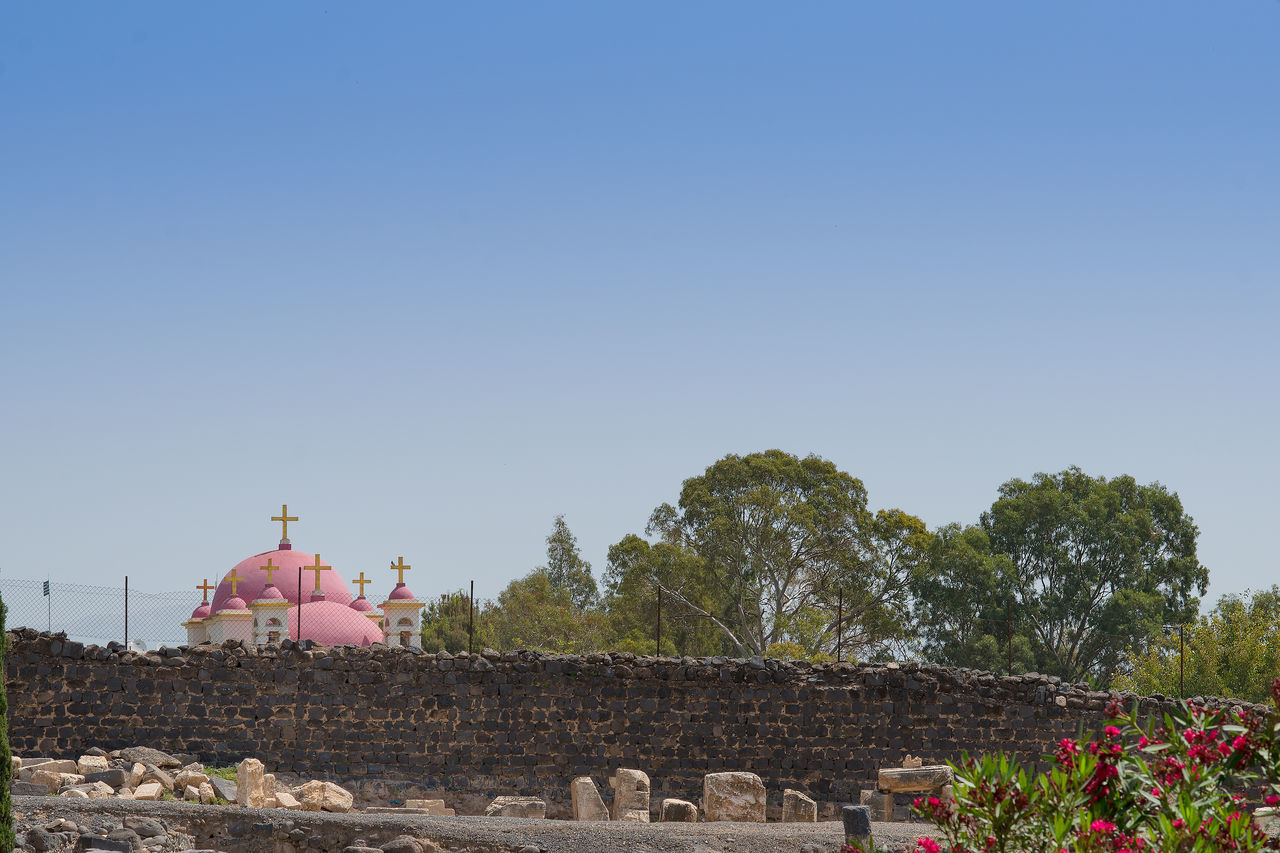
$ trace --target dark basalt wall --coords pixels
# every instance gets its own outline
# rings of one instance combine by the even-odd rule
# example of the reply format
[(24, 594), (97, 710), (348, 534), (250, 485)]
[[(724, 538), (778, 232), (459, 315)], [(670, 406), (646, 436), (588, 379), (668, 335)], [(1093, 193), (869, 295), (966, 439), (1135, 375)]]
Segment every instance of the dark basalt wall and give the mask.
[[(401, 779), (426, 788), (457, 792), (469, 800), (510, 793), (541, 795), (562, 812), (573, 777), (589, 774), (600, 781), (618, 767), (642, 768), (652, 779), (654, 809), (665, 795), (699, 800), (703, 773), (745, 769), (763, 777), (773, 803), (787, 787), (802, 789), (823, 803), (857, 802), (859, 788), (872, 787), (879, 767), (899, 764), (907, 752), (937, 763), (969, 753), (1006, 751), (1037, 759), (1061, 738), (1097, 728), (1109, 696), (1035, 674), (1013, 677), (915, 664), (796, 664), (765, 659), (659, 659), (627, 654), (553, 656), (527, 652), (456, 656), (380, 648), (245, 648), (235, 643), (139, 653), (84, 645), (24, 628), (11, 633), (6, 683), (10, 712), (10, 742), (15, 755), (74, 757), (92, 745), (109, 749), (140, 745), (196, 755), (207, 764), (227, 765), (253, 755), (273, 769), (338, 780)], [(1162, 703), (1159, 697), (1143, 701), (1154, 711)]]

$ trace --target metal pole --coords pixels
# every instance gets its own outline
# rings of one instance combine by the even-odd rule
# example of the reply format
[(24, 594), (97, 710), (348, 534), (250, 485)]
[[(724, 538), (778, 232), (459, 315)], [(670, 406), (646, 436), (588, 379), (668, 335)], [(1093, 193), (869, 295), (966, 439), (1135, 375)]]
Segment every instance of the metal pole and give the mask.
[(1006, 622), (1007, 632), (1008, 664), (1009, 675), (1013, 675), (1013, 659), (1012, 636), (1012, 609), (1011, 598), (1007, 602), (1007, 618)]
[(662, 588), (659, 584), (657, 587), (657, 609), (656, 632), (656, 637), (655, 644), (656, 648), (655, 655), (661, 657), (661, 629), (662, 607)]
[(1180, 661), (1180, 682), (1179, 699), (1184, 698), (1185, 694), (1184, 679), (1185, 669), (1183, 625), (1179, 625)]
[(302, 623), (301, 621), (302, 611), (301, 607), (302, 603), (302, 570), (301, 566), (298, 570), (297, 602), (296, 629), (297, 635), (296, 642), (301, 643), (301, 631)]
[(128, 643), (128, 577), (126, 574), (124, 580), (124, 641), (127, 648)]
[(468, 648), (469, 654), (473, 652), (474, 624), (474, 580), (471, 580), (470, 585), (469, 608), (468, 631)]
[(51, 585), (48, 580), (45, 584), (49, 586), (50, 592), (46, 595), (47, 605), (47, 632), (52, 634), (51, 627)]
[(837, 653), (837, 662), (841, 662), (842, 656), (842, 640), (843, 618), (843, 595), (841, 589), (838, 593), (837, 641), (836, 649)]

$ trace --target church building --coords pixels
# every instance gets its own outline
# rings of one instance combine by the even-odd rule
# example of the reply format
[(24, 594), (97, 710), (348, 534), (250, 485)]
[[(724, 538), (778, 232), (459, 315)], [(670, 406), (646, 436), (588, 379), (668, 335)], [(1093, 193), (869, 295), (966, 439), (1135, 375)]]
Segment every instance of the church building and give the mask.
[(185, 623), (189, 644), (220, 643), (231, 638), (258, 645), (305, 638), (327, 646), (349, 645), (368, 646), (374, 643), (421, 648), (421, 617), (423, 606), (404, 583), (404, 573), (410, 569), (401, 556), (390, 568), (397, 573), (397, 584), (384, 601), (376, 606), (364, 596), (364, 587), (373, 582), (366, 579), (362, 570), (354, 583), (361, 593), (353, 599), (346, 582), (336, 569), (322, 562), (320, 555), (293, 550), (286, 526), (299, 518), (289, 515), (284, 504), (281, 516), (271, 518), (282, 523), (282, 537), (276, 549), (249, 557), (235, 565), (215, 588), (206, 580), (196, 588), (204, 591), (204, 599)]

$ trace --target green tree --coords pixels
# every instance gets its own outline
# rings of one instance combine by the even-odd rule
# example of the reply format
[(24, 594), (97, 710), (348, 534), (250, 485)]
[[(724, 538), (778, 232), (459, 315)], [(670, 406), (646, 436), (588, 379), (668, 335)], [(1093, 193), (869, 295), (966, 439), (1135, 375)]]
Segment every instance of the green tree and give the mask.
[(1176, 629), (1160, 635), (1146, 650), (1129, 656), (1128, 671), (1115, 680), (1114, 687), (1144, 694), (1178, 695), (1180, 687), (1184, 696), (1227, 696), (1260, 703), (1268, 701), (1272, 679), (1280, 676), (1280, 585), (1266, 590), (1223, 596), (1211, 611), (1185, 626), (1181, 639)]
[[(10, 853), (15, 847), (15, 833), (10, 788), (12, 776), (12, 762), (8, 736), (7, 698), (4, 687), (4, 678), (0, 678), (0, 853)], [(0, 599), (0, 677), (4, 674), (6, 659), (9, 651), (7, 635), (5, 631), (6, 606)]]
[(655, 589), (660, 586), (673, 615), (703, 620), (721, 634), (724, 647), (739, 655), (761, 654), (778, 643), (796, 643), (811, 654), (834, 647), (838, 597), (845, 595), (844, 627), (851, 653), (870, 651), (894, 637), (903, 636), (908, 580), (927, 533), (919, 520), (897, 510), (869, 513), (864, 484), (830, 462), (812, 455), (802, 459), (778, 449), (742, 456), (728, 455), (682, 485), (678, 508), (664, 504), (654, 511), (647, 530), (672, 549), (683, 549), (697, 556), (696, 573), (683, 584), (652, 570), (647, 582)]
[(1037, 474), (1030, 482), (1014, 478), (1000, 488), (999, 498), (981, 518), (993, 553), (1008, 555), (1013, 567), (1013, 606), (1032, 640), (1038, 670), (1074, 681), (1087, 677), (1105, 685), (1133, 649), (1141, 652), (1163, 624), (1191, 621), (1207, 585), (1208, 573), (1195, 556), (1198, 530), (1177, 496), (1158, 483), (1141, 486), (1130, 476), (1090, 477), (1074, 467), (1055, 475)]
[(511, 582), (499, 595), (497, 602), (486, 611), (486, 633), (500, 649), (533, 649), (562, 654), (582, 654), (598, 651), (605, 647), (608, 633), (604, 614), (595, 608), (581, 608), (574, 604), (568, 591), (552, 584), (550, 577), (544, 569), (537, 569), (525, 577)]
[(723, 634), (701, 614), (718, 608), (717, 598), (704, 562), (695, 552), (678, 542), (661, 541), (653, 544), (634, 534), (629, 534), (609, 549), (605, 577), (606, 593), (603, 605), (608, 616), (612, 649), (653, 655), (657, 638), (658, 588), (674, 592), (694, 606), (677, 606), (669, 591), (662, 610), (662, 654), (705, 656), (727, 652)]
[(551, 585), (566, 592), (574, 606), (585, 609), (597, 603), (599, 596), (598, 589), (592, 573), (590, 564), (582, 558), (576, 540), (566, 523), (563, 515), (557, 515), (554, 520), (553, 532), (547, 537), (547, 564), (540, 569), (545, 572)]
[[(466, 590), (458, 590), (441, 596), (440, 600), (427, 604), (424, 611), (421, 630), (423, 649), (430, 652), (446, 651), (456, 653), (468, 651), (470, 607), (470, 597)], [(483, 648), (483, 614), (476, 614), (480, 617), (476, 626), (479, 630), (474, 644), (476, 649)]]
[(588, 563), (581, 558), (575, 539), (561, 516), (556, 516), (552, 532), (547, 538), (547, 562), (523, 578), (512, 581), (485, 611), (485, 635), (500, 648), (528, 648), (560, 653), (588, 653), (604, 648), (608, 635), (606, 617), (597, 605), (598, 591)]
[(928, 545), (928, 558), (919, 565), (913, 576), (914, 620), (919, 627), (919, 654), (926, 660), (940, 664), (993, 671), (1010, 671), (1010, 636), (1012, 640), (1013, 671), (1027, 672), (1035, 667), (1035, 657), (1027, 627), (1021, 619), (1014, 619), (1013, 599), (1016, 579), (1011, 560), (1006, 555), (992, 554), (989, 537), (980, 527), (951, 524), (938, 529)]

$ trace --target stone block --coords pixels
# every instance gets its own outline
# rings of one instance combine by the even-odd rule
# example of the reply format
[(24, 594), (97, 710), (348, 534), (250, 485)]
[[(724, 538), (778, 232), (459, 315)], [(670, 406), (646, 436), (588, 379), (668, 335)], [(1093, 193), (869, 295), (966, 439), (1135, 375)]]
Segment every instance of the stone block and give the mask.
[(209, 783), (213, 788), (217, 796), (229, 803), (238, 803), (238, 792), (236, 783), (230, 780), (214, 776), (209, 778)]
[[(265, 797), (263, 784), (264, 770), (264, 764), (256, 758), (245, 758), (237, 766), (237, 804), (243, 806), (254, 808), (260, 808), (264, 807)], [(319, 811), (321, 807), (317, 805), (314, 810)]]
[(877, 789), (882, 792), (891, 793), (910, 793), (939, 792), (944, 785), (953, 784), (954, 774), (951, 767), (944, 765), (931, 765), (914, 768), (881, 768), (878, 775)]
[(842, 821), (847, 843), (864, 845), (871, 840), (871, 819), (869, 809), (864, 806), (845, 805), (842, 809)]
[(782, 813), (782, 822), (786, 823), (795, 822), (817, 822), (817, 805), (815, 801), (802, 792), (791, 789), (785, 789), (783, 794)]
[(206, 781), (198, 786), (198, 793), (200, 804), (209, 805), (215, 803), (215, 793), (213, 787)]
[(11, 794), (17, 796), (46, 796), (49, 792), (46, 786), (37, 783), (24, 781), (13, 781), (11, 784)]
[(87, 778), (92, 774), (107, 771), (110, 767), (108, 760), (105, 756), (87, 755), (82, 755), (76, 762), (77, 767), (76, 771)]
[(904, 768), (919, 768), (923, 766), (923, 762), (921, 758), (907, 754), (904, 758), (901, 766)]
[(135, 787), (143, 781), (143, 777), (145, 773), (145, 765), (134, 762), (129, 770), (129, 777), (128, 787)]
[(173, 790), (174, 786), (174, 778), (171, 774), (153, 765), (144, 765), (144, 770), (142, 776), (142, 782), (152, 781), (157, 782), (166, 790)]
[(585, 775), (574, 779), (571, 784), (570, 788), (573, 819), (579, 821), (608, 821), (611, 817), (593, 780)]
[(197, 787), (208, 782), (210, 778), (205, 773), (184, 769), (174, 776), (175, 787), (180, 788), (184, 788), (188, 786), (193, 786)]
[(650, 800), (650, 781), (648, 775), (641, 771), (632, 769), (618, 769), (615, 774), (609, 781), (614, 790), (611, 816), (614, 821), (637, 822), (650, 822), (649, 804)]
[(514, 796), (499, 796), (492, 801), (483, 814), (488, 817), (513, 817), (518, 818), (541, 819), (545, 817), (546, 807), (545, 801), (536, 797)]
[(110, 785), (101, 781), (92, 781), (86, 787), (88, 788), (87, 793), (90, 798), (96, 799), (113, 797), (115, 793), (115, 789)]
[(860, 792), (860, 804), (869, 808), (871, 820), (879, 822), (891, 822), (895, 820), (894, 794), (865, 789)]
[(274, 774), (265, 773), (263, 777), (263, 787), (264, 797), (263, 808), (274, 808), (278, 807), (276, 780)]
[(697, 807), (689, 801), (672, 798), (665, 798), (661, 801), (660, 810), (660, 818), (662, 822), (687, 822), (696, 823), (698, 819)]
[(182, 796), (184, 800), (192, 802), (199, 802), (200, 798), (199, 787), (192, 785), (188, 785), (182, 788)]
[(286, 791), (276, 793), (277, 808), (293, 810), (301, 810), (301, 803), (290, 793)]
[(325, 811), (343, 813), (351, 811), (354, 799), (352, 794), (336, 784), (326, 781), (312, 780), (293, 790), (293, 794), (298, 800), (302, 811)]
[(757, 774), (746, 772), (723, 772), (704, 775), (702, 808), (707, 821), (765, 822), (766, 804), (766, 791), (762, 781)]
[(180, 769), (183, 764), (181, 760), (160, 750), (148, 747), (134, 747), (120, 750), (120, 757), (127, 761), (153, 765), (161, 769)]
[(102, 771), (92, 772), (84, 776), (85, 782), (102, 782), (114, 789), (118, 789), (127, 786), (130, 780), (130, 776), (125, 770), (112, 768)]
[(444, 799), (408, 799), (405, 803), (405, 807), (423, 810), (427, 814), (437, 816), (454, 816), (455, 812), (454, 809), (446, 808)]
[(69, 788), (62, 791), (58, 796), (65, 798), (88, 798), (89, 796), (87, 792), (78, 788)]
[(134, 791), (134, 800), (160, 800), (163, 792), (162, 786), (157, 782), (143, 782)]

